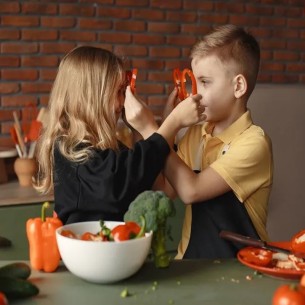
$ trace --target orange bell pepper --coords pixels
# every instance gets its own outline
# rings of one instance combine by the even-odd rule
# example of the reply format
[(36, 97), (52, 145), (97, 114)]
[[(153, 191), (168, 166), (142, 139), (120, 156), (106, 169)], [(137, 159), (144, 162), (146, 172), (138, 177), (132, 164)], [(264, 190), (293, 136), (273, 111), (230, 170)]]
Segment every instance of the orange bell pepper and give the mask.
[(49, 202), (45, 202), (42, 206), (41, 214), (41, 218), (28, 219), (26, 223), (26, 231), (29, 244), (29, 249), (30, 263), (32, 268), (36, 270), (42, 270), (46, 272), (52, 272), (56, 270), (59, 265), (60, 259), (60, 254), (58, 249), (55, 230), (63, 225), (59, 218), (51, 217), (46, 217), (46, 210), (49, 206)]

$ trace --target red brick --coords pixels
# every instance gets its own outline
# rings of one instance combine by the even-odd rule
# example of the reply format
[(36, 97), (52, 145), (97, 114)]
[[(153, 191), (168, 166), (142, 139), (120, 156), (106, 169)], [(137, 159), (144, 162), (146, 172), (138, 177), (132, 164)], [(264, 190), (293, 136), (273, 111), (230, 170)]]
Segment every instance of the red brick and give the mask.
[(101, 7), (97, 8), (97, 16), (106, 17), (110, 17), (114, 18), (123, 19), (130, 18), (131, 14), (131, 10), (129, 8), (115, 7)]
[(41, 40), (54, 40), (58, 39), (58, 35), (56, 30), (37, 30), (31, 29), (33, 30), (22, 30), (22, 40), (36, 41)]
[(167, 43), (172, 46), (174, 45), (181, 46), (192, 46), (197, 40), (197, 38), (195, 36), (189, 35), (188, 36), (184, 35), (178, 35), (174, 36), (168, 36), (167, 39)]
[(39, 17), (27, 16), (21, 16), (7, 15), (3, 15), (1, 18), (1, 25), (7, 26), (11, 26), (22, 27), (22, 26), (31, 27), (38, 26), (39, 24)]
[(151, 33), (155, 32), (160, 33), (168, 33), (166, 34), (179, 33), (180, 31), (180, 24), (170, 23), (157, 23), (151, 22), (149, 23), (148, 24), (148, 32)]
[(20, 88), (19, 84), (14, 82), (15, 83), (6, 83), (2, 81), (0, 83), (0, 93), (3, 94), (10, 94), (18, 92), (20, 89)]
[[(287, 26), (290, 28), (297, 28), (304, 29), (305, 27), (305, 18), (302, 18), (298, 19), (287, 19)], [(305, 11), (305, 8), (304, 9)]]
[(151, 0), (150, 3), (151, 6), (153, 7), (157, 7), (161, 9), (178, 9), (182, 8), (182, 0), (174, 0), (176, 1), (170, 0)]
[(2, 72), (2, 79), (7, 80), (27, 80), (25, 81), (32, 80), (36, 80), (38, 77), (38, 72), (37, 70), (23, 69), (10, 70), (8, 69), (3, 69)]
[(40, 105), (43, 106), (47, 106), (49, 101), (49, 95), (41, 95), (39, 101), (40, 99)]
[(78, 4), (60, 4), (59, 7), (59, 14), (60, 16), (65, 15), (80, 16), (85, 16), (89, 17), (90, 16), (94, 16), (95, 12), (95, 7), (94, 5)]
[(30, 95), (15, 95), (13, 96), (3, 96), (1, 99), (1, 106), (6, 107), (23, 107), (29, 103), (31, 103), (35, 105), (37, 105), (38, 99), (36, 96)]
[[(216, 2), (214, 8), (215, 11), (219, 13), (221, 12), (225, 12), (226, 14), (230, 13), (234, 13), (241, 14), (245, 12), (245, 5), (240, 3), (236, 3), (220, 2)], [(233, 16), (235, 15), (232, 15), (229, 17)], [(238, 15), (235, 16), (238, 17)]]
[(263, 38), (271, 39), (269, 38), (272, 37), (273, 32), (272, 29), (268, 28), (256, 27), (251, 27), (251, 29), (249, 31), (256, 39)]
[(273, 62), (263, 62), (261, 65), (261, 69), (264, 71), (275, 71), (277, 72), (284, 71), (285, 65), (283, 63)]
[(299, 40), (293, 41), (295, 40), (289, 40), (288, 42), (287, 40), (286, 46), (288, 50), (298, 50), (299, 52), (303, 52), (305, 55), (305, 40)]
[(36, 57), (30, 56), (26, 56), (22, 57), (22, 66), (27, 67), (53, 67), (58, 65), (59, 61), (58, 57), (54, 56), (34, 56)]
[(137, 9), (132, 11), (132, 18), (135, 19), (143, 19), (148, 21), (152, 20), (157, 21), (155, 20), (163, 21), (165, 17), (165, 12), (161, 10), (157, 9), (157, 10), (149, 8), (150, 9), (143, 9), (139, 8)]
[(181, 33), (185, 34), (189, 34), (197, 36), (198, 35), (202, 36), (207, 34), (211, 31), (212, 27), (208, 25), (189, 24), (188, 24), (182, 24), (181, 27)]
[(56, 4), (46, 3), (37, 3), (29, 1), (26, 2), (21, 4), (22, 10), (21, 8), (22, 12), (23, 13), (27, 14), (32, 13), (41, 15), (45, 14), (52, 15), (57, 14), (57, 6)]
[(160, 117), (160, 121), (163, 114), (164, 108), (164, 106), (166, 102), (166, 97), (162, 95), (152, 95), (154, 96), (149, 96), (147, 99), (147, 104), (148, 104), (150, 109), (153, 111), (156, 116)]
[(305, 73), (305, 63), (303, 62), (300, 62), (296, 63), (287, 63), (286, 65), (286, 69), (289, 73), (290, 72)]
[(296, 52), (290, 51), (274, 51), (274, 55), (273, 56), (275, 60), (284, 61), (284, 62), (291, 61), (295, 61), (299, 60), (299, 53), (295, 51)]
[(114, 2), (114, 0), (79, 0), (79, 2), (89, 3), (93, 3), (94, 5), (99, 4), (113, 4)]
[(60, 38), (61, 40), (74, 41), (84, 41), (82, 42), (96, 41), (96, 35), (94, 32), (88, 31), (71, 31), (63, 30), (65, 31), (60, 31)]
[(0, 109), (0, 121), (5, 121), (14, 119), (13, 118), (13, 112), (12, 110)]
[(114, 48), (114, 52), (119, 55), (126, 56), (147, 56), (148, 50), (146, 49), (148, 48), (144, 46), (130, 45), (124, 45), (118, 46), (120, 45), (115, 45)]
[(137, 93), (140, 94), (147, 94), (145, 95), (154, 94), (159, 94), (164, 93), (164, 88), (163, 84), (153, 83), (137, 83)]
[(114, 29), (117, 30), (122, 31), (141, 32), (147, 29), (144, 21), (138, 21), (130, 20), (128, 21), (114, 21)]
[(137, 33), (133, 34), (133, 42), (137, 44), (154, 45), (162, 45), (166, 42), (166, 38), (164, 35), (154, 34), (150, 34), (143, 33), (145, 34), (140, 33)]
[(263, 61), (272, 60), (273, 56), (272, 48), (270, 51), (262, 50), (261, 53), (261, 60)]
[(0, 146), (5, 147), (13, 147), (13, 142), (11, 138), (9, 137), (11, 136), (7, 136), (5, 137), (1, 137), (0, 140)]
[[(214, 7), (213, 1), (184, 1), (183, 4), (183, 8), (186, 9), (200, 10), (202, 12), (208, 11), (212, 11)], [(196, 14), (195, 12), (194, 14)]]
[(22, 83), (21, 85), (22, 93), (48, 93), (51, 91), (52, 83), (53, 82), (39, 82), (41, 83), (35, 82), (31, 82), (29, 83)]
[(284, 49), (286, 45), (286, 44), (285, 40), (275, 39), (277, 38), (272, 39), (272, 38), (270, 39), (264, 39), (260, 41), (260, 45), (262, 49), (269, 49), (273, 50), (280, 49)]
[(274, 31), (275, 38), (276, 37), (280, 39), (288, 40), (290, 39), (299, 38), (299, 33), (298, 31), (294, 29), (278, 28)]
[(13, 56), (1, 56), (0, 59), (0, 67), (18, 67), (20, 63), (20, 61), (19, 57)]
[(20, 38), (20, 31), (16, 29), (11, 29), (3, 28), (1, 29), (0, 30), (0, 39), (3, 40), (16, 40)]
[(148, 6), (149, 4), (149, 0), (135, 0), (137, 1), (133, 0), (116, 0), (116, 5), (121, 6), (134, 6), (132, 7)]
[(13, 42), (2, 42), (1, 45), (1, 49), (2, 53), (22, 54), (37, 53), (38, 51), (38, 45), (37, 43)]
[(112, 27), (112, 22), (109, 20), (107, 20), (99, 18), (79, 18), (79, 27), (81, 30), (84, 29), (93, 29), (100, 30), (111, 29)]
[(142, 59), (138, 59), (134, 58), (133, 60), (132, 58), (132, 66), (141, 69), (159, 70), (160, 70), (164, 68), (164, 61), (162, 60), (153, 60), (149, 58)]
[(279, 15), (275, 14), (274, 13), (275, 7), (271, 6), (260, 6), (254, 3), (250, 3), (245, 5), (245, 11), (247, 14), (256, 15), (263, 16), (261, 15), (266, 15), (270, 16), (274, 14), (276, 16), (278, 16)]
[(47, 80), (54, 81), (56, 77), (57, 73), (57, 69), (42, 69), (40, 72), (40, 78), (43, 80)]
[(149, 56), (155, 57), (168, 58), (173, 58), (181, 56), (181, 53), (179, 49), (174, 47), (165, 47), (159, 46), (161, 47), (150, 47), (149, 50)]
[(197, 14), (193, 13), (195, 12), (181, 11), (166, 11), (166, 18), (164, 18), (168, 21), (173, 21), (181, 23), (188, 23), (195, 22), (197, 19)]
[(242, 14), (244, 15), (230, 15), (229, 18), (229, 23), (231, 23), (240, 26), (256, 26), (259, 24), (260, 20), (260, 18), (259, 17), (246, 15)]
[(98, 41), (110, 43), (130, 43), (132, 39), (131, 38), (131, 34), (129, 33), (120, 33), (118, 32), (114, 34), (113, 32), (103, 32), (98, 35)]
[(173, 79), (172, 74), (166, 73), (163, 71), (157, 72), (149, 72), (148, 75), (148, 79), (149, 81), (166, 82), (171, 82)]
[(285, 26), (286, 24), (286, 18), (277, 16), (276, 18), (265, 17), (261, 17), (260, 20), (259, 24), (262, 26), (274, 27), (277, 26)]
[(205, 13), (205, 14), (200, 15), (199, 19), (201, 23), (221, 24), (225, 24), (228, 23), (229, 17), (229, 15), (225, 14), (220, 15), (220, 14)]
[(53, 17), (46, 16), (42, 16), (41, 19), (41, 24), (43, 27), (60, 28), (69, 28), (74, 27), (76, 23), (76, 19), (71, 17), (59, 17), (51, 16)]
[(191, 48), (189, 47), (187, 48), (182, 48), (182, 58), (189, 58), (190, 56)]
[(182, 69), (187, 68), (191, 68), (191, 60), (189, 58), (181, 59), (181, 58), (178, 60), (169, 60), (165, 62), (165, 70), (169, 70), (168, 74), (169, 73), (173, 74), (173, 69), (177, 68)]
[(302, 17), (302, 15), (304, 11), (304, 7), (295, 7), (281, 6), (277, 6), (275, 9), (275, 15), (277, 16), (294, 17)]
[(61, 42), (62, 43), (54, 42), (48, 42), (46, 43), (41, 43), (40, 46), (40, 50), (42, 53), (49, 54), (65, 54), (75, 47), (76, 45), (75, 43)]
[(271, 74), (270, 73), (266, 73), (262, 72), (260, 73), (259, 73), (257, 81), (257, 83), (270, 83), (272, 78)]
[(286, 74), (274, 74), (272, 75), (272, 79), (271, 81), (275, 83), (296, 83), (298, 81), (299, 77), (298, 75), (293, 75), (285, 73)]
[(19, 13), (20, 9), (20, 5), (17, 1), (11, 2), (6, 1), (5, 3), (1, 3), (0, 8), (0, 13)]

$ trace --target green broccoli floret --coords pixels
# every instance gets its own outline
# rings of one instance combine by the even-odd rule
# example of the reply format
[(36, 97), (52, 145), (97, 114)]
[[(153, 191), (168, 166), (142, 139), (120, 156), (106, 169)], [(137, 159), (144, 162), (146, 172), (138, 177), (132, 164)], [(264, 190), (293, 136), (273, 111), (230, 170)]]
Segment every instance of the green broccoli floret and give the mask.
[(166, 238), (168, 230), (167, 229), (167, 218), (175, 215), (176, 212), (174, 204), (171, 199), (166, 196), (164, 192), (160, 191), (145, 191), (137, 196), (134, 201), (130, 205), (128, 210), (124, 216), (124, 221), (134, 221), (141, 225), (141, 216), (145, 217), (146, 225), (146, 232), (153, 231), (152, 248), (152, 253), (155, 265), (159, 268), (169, 267), (170, 257), (166, 250)]

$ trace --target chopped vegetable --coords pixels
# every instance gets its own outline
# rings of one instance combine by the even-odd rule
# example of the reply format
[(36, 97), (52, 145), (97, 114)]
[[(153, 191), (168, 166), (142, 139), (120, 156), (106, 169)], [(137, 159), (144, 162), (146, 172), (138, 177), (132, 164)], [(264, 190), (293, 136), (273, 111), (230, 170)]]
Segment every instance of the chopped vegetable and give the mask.
[(126, 288), (122, 290), (120, 294), (121, 298), (125, 298), (133, 295), (127, 290), (129, 289)]
[(4, 293), (0, 292), (0, 305), (8, 305), (9, 304), (7, 299)]
[(266, 250), (259, 248), (251, 247), (247, 247), (242, 249), (239, 251), (240, 256), (244, 259), (245, 262), (252, 263), (258, 266), (265, 266), (269, 265), (272, 260), (272, 252), (268, 250)]
[(305, 230), (301, 230), (301, 231), (294, 235), (291, 240), (291, 247), (294, 252), (299, 253), (305, 253)]
[(158, 268), (168, 267), (170, 262), (170, 257), (166, 250), (166, 238), (168, 233), (167, 222), (167, 218), (175, 215), (175, 208), (173, 202), (166, 196), (164, 192), (158, 191), (145, 191), (137, 196), (134, 201), (130, 205), (128, 211), (124, 214), (124, 221), (134, 221), (141, 225), (141, 217), (144, 217), (146, 222), (146, 232), (153, 231), (152, 250), (153, 257), (155, 265)]
[(60, 259), (60, 255), (57, 244), (55, 230), (63, 225), (59, 218), (51, 217), (46, 217), (46, 209), (49, 208), (49, 203), (45, 202), (42, 206), (41, 217), (36, 218), (32, 219), (28, 219), (26, 223), (26, 231), (29, 244), (29, 249), (30, 263), (32, 268), (38, 270), (42, 270), (46, 272), (52, 272), (56, 270), (59, 265)]

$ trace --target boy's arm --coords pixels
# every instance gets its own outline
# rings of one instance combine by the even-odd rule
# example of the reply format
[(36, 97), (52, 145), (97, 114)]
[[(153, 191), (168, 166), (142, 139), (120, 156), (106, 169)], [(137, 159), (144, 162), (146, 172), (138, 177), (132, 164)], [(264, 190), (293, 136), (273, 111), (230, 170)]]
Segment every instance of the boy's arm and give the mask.
[(165, 176), (169, 182), (176, 191), (181, 200), (186, 204), (189, 204), (204, 201), (221, 195), (231, 190), (231, 188), (223, 178), (214, 170), (210, 166), (198, 174), (195, 174), (179, 157), (176, 153), (172, 150), (166, 161), (164, 172)]

